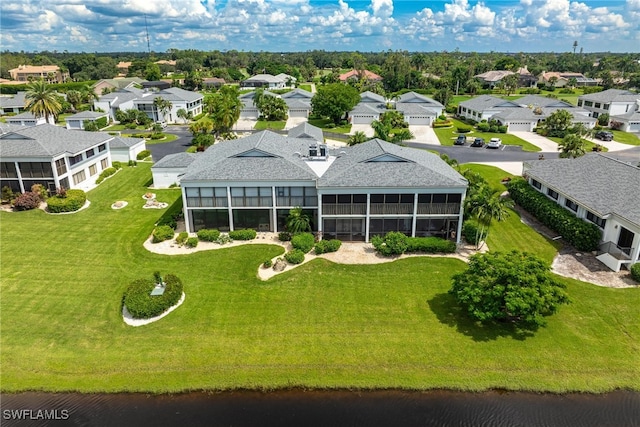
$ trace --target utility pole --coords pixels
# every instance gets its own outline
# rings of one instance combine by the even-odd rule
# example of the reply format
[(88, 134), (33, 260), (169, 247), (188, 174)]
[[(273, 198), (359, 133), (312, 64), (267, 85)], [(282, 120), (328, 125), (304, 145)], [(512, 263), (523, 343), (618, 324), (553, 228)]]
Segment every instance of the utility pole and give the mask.
[(145, 22), (145, 27), (147, 44), (149, 57), (150, 57), (150, 43), (148, 30), (147, 19), (146, 14), (144, 14)]

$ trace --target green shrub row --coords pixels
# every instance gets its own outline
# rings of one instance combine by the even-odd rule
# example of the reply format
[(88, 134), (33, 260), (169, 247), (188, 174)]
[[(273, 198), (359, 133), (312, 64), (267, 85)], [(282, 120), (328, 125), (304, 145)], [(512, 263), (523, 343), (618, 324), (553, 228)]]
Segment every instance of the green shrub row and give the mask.
[(640, 282), (640, 262), (633, 264), (630, 269), (631, 274), (632, 278), (638, 282)]
[(465, 240), (470, 244), (476, 245), (486, 237), (487, 231), (483, 230), (480, 234), (480, 226), (476, 220), (469, 219), (464, 222), (462, 228), (462, 234)]
[(202, 241), (212, 242), (216, 242), (219, 239), (220, 235), (220, 231), (216, 229), (202, 229), (197, 232), (197, 238)]
[(375, 236), (370, 240), (376, 250), (376, 251), (385, 256), (404, 254), (408, 247), (406, 235), (400, 232), (389, 232), (384, 237), (380, 236)]
[(409, 237), (400, 232), (389, 232), (384, 237), (380, 236), (374, 236), (371, 241), (376, 251), (385, 256), (398, 255), (405, 253), (452, 253), (456, 251), (456, 246), (455, 242), (435, 237)]
[(434, 122), (432, 125), (433, 128), (443, 128), (452, 126), (452, 122), (450, 121), (447, 121), (443, 122)]
[(472, 128), (471, 126), (462, 125), (458, 125), (456, 129), (458, 133), (467, 133), (471, 132)]
[(594, 224), (588, 223), (572, 214), (567, 210), (552, 201), (529, 185), (527, 181), (523, 179), (514, 179), (507, 185), (511, 197), (517, 204), (533, 215), (546, 226), (554, 230), (573, 246), (577, 249), (583, 251), (593, 251), (597, 249), (602, 236), (601, 230)]
[(157, 243), (171, 239), (174, 237), (174, 229), (167, 225), (158, 225), (154, 230), (152, 234), (152, 243)]
[(341, 246), (341, 241), (336, 239), (329, 240), (322, 240), (318, 241), (315, 245), (314, 252), (318, 255), (325, 253), (335, 252), (338, 251)]
[(303, 262), (305, 258), (305, 253), (299, 249), (293, 249), (285, 254), (284, 256), (287, 261), (288, 262), (292, 264), (299, 264)]
[(176, 238), (175, 241), (178, 245), (182, 245), (185, 244), (188, 238), (189, 237), (187, 232), (180, 232)]
[(171, 274), (167, 274), (163, 280), (165, 284), (165, 292), (161, 295), (149, 295), (156, 285), (154, 279), (139, 279), (134, 281), (128, 288), (123, 297), (123, 303), (133, 318), (140, 319), (146, 319), (160, 315), (179, 301), (183, 292), (183, 284), (179, 278)]
[(100, 174), (96, 181), (96, 184), (100, 184), (102, 182), (108, 177), (116, 173), (117, 169), (114, 167), (110, 167), (105, 169), (100, 173)]
[(303, 253), (307, 253), (311, 251), (315, 244), (315, 240), (314, 236), (310, 233), (299, 233), (294, 235), (291, 239), (292, 248), (301, 250)]
[(144, 150), (140, 152), (136, 155), (137, 160), (143, 160), (151, 155), (151, 154), (150, 150)]
[(241, 229), (243, 230), (238, 230), (230, 231), (228, 234), (230, 239), (235, 240), (252, 240), (256, 238), (257, 234), (256, 230), (252, 229)]
[(66, 197), (62, 197), (59, 195), (52, 196), (47, 201), (48, 211), (52, 213), (74, 212), (82, 208), (86, 201), (86, 194), (83, 190), (75, 189), (66, 190)]
[(185, 246), (191, 248), (193, 248), (197, 246), (199, 241), (200, 240), (196, 237), (189, 237), (185, 242)]

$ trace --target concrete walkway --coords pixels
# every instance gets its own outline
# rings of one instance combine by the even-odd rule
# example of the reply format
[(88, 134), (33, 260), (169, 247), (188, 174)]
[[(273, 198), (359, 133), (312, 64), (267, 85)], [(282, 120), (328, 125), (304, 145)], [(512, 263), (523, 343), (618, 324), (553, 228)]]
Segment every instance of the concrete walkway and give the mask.
[(551, 140), (536, 133), (532, 132), (509, 132), (512, 134), (540, 148), (544, 152), (558, 152), (558, 144)]

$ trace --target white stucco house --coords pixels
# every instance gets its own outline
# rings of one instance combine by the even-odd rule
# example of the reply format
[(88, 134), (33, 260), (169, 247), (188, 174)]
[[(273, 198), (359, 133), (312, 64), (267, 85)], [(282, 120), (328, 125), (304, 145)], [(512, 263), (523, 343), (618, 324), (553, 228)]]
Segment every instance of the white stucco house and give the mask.
[(98, 120), (103, 118), (106, 119), (106, 126), (109, 122), (109, 117), (108, 113), (104, 112), (87, 111), (83, 111), (67, 117), (66, 120), (66, 129), (85, 130), (85, 122), (95, 122)]
[(599, 115), (607, 113), (612, 116), (624, 115), (638, 110), (640, 102), (640, 94), (631, 92), (626, 90), (613, 89), (609, 89), (604, 91), (579, 96), (577, 105), (589, 111), (592, 117), (598, 118)]
[(116, 136), (109, 143), (111, 159), (112, 161), (127, 162), (131, 160), (136, 161), (138, 154), (146, 149), (145, 138), (135, 138)]
[(55, 126), (55, 118), (53, 115), (49, 116), (48, 120), (43, 116), (38, 117), (28, 111), (23, 112), (12, 116), (7, 116), (5, 119), (6, 123), (14, 125), (23, 126), (34, 126), (43, 124), (48, 123)]
[(180, 181), (188, 166), (190, 166), (201, 153), (188, 153), (184, 152), (167, 155), (155, 163), (151, 168), (154, 188), (167, 188), (180, 185)]

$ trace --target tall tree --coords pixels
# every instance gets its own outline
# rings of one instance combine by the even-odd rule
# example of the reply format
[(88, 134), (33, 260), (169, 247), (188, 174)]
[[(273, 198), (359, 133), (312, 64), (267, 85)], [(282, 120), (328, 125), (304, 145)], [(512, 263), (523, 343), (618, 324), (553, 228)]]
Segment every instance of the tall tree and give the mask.
[(561, 152), (558, 157), (565, 158), (574, 158), (579, 157), (585, 154), (584, 142), (580, 136), (576, 134), (567, 134), (563, 139), (558, 145), (558, 148)]
[[(154, 98), (153, 104), (157, 112), (156, 117), (156, 121), (164, 120), (166, 116), (171, 109), (173, 105), (170, 100), (166, 100), (160, 96)], [(163, 115), (161, 120), (160, 115)]]
[(242, 107), (242, 104), (239, 99), (239, 91), (237, 86), (225, 86), (221, 87), (219, 91), (213, 95), (212, 99), (213, 107), (213, 112), (210, 116), (213, 120), (213, 131), (219, 136), (223, 136), (227, 138), (231, 137), (230, 133), (232, 128), (239, 118)]
[(338, 124), (342, 117), (356, 105), (360, 100), (360, 95), (356, 89), (348, 85), (337, 83), (333, 83), (319, 87), (317, 92), (312, 99), (311, 102), (314, 114), (323, 117), (328, 117), (333, 123)]
[(382, 68), (382, 75), (385, 87), (389, 92), (395, 92), (410, 87), (410, 76), (411, 66), (410, 59), (407, 52), (396, 51), (398, 52), (388, 52)]
[(63, 108), (58, 96), (53, 90), (44, 80), (36, 80), (28, 85), (25, 97), (25, 108), (37, 117), (45, 117), (46, 122), (49, 122), (49, 117), (53, 116), (55, 120)]
[(479, 230), (480, 235), (488, 236), (490, 227), (493, 221), (502, 221), (510, 215), (510, 209), (514, 204), (512, 200), (506, 197), (503, 197), (499, 191), (496, 191), (486, 184), (481, 184), (465, 201), (465, 211), (475, 218), (481, 226)]
[(543, 126), (547, 132), (547, 136), (556, 137), (563, 137), (567, 134), (567, 130), (571, 125), (573, 115), (568, 111), (563, 109), (559, 109), (549, 115), (546, 119)]

